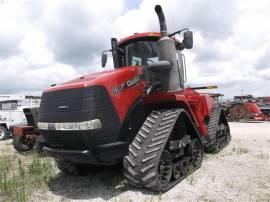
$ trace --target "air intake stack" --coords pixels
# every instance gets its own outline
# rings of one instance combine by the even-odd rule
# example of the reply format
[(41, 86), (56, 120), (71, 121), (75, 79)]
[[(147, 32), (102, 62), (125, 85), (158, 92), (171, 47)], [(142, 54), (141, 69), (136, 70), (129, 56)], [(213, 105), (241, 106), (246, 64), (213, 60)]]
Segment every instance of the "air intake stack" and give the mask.
[(177, 62), (176, 54), (175, 41), (169, 37), (167, 31), (167, 27), (165, 17), (161, 6), (156, 4), (155, 9), (155, 10), (158, 16), (160, 27), (160, 31), (161, 37), (159, 41), (158, 40), (159, 50), (159, 61), (166, 61), (170, 63), (170, 68), (164, 68), (164, 70), (163, 71), (161, 66), (160, 70), (160, 79), (162, 87), (162, 91), (177, 91), (183, 88), (180, 83), (180, 79), (179, 70)]

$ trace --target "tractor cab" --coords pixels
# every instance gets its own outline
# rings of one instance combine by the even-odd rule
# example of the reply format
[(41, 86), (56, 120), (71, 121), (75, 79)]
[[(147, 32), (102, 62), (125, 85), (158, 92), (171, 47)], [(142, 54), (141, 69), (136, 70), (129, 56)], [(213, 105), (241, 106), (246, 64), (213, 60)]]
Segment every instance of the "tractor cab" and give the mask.
[[(158, 44), (161, 37), (160, 33), (154, 32), (148, 32), (146, 33), (135, 33), (135, 34), (120, 40), (119, 43), (116, 38), (112, 38), (111, 41), (112, 49), (102, 52), (102, 67), (105, 67), (107, 59), (106, 51), (111, 51), (112, 52), (114, 67), (116, 69), (125, 67), (136, 66), (144, 66), (146, 71), (148, 75), (147, 79), (157, 84), (157, 78), (163, 71), (154, 71), (149, 72), (147, 67), (157, 64), (159, 61), (160, 54), (159, 51), (159, 46)], [(181, 51), (185, 48), (184, 42), (182, 43), (175, 38), (171, 37), (174, 42), (176, 50), (177, 68), (176, 67), (177, 73), (177, 77), (180, 80), (179, 84), (179, 88), (182, 89), (184, 88), (184, 83), (186, 79), (185, 58)]]

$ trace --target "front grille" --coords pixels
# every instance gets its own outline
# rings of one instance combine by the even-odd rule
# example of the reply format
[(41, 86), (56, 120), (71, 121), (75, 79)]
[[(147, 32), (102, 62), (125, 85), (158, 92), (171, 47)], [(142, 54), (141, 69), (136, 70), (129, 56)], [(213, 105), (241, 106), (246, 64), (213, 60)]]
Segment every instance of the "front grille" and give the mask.
[[(106, 119), (110, 117), (111, 118), (118, 118), (113, 106), (110, 98), (105, 88), (101, 86), (91, 86), (91, 87), (61, 90), (57, 91), (43, 93), (42, 100), (40, 105), (39, 118), (39, 122), (80, 122), (100, 118)], [(65, 108), (61, 108), (61, 106), (65, 106)]]
[(61, 147), (70, 149), (73, 148), (87, 148), (93, 145), (97, 142), (107, 142), (117, 138), (120, 128), (120, 121), (111, 99), (106, 89), (102, 86), (90, 86), (90, 87), (70, 89), (67, 89), (43, 93), (39, 111), (39, 122), (53, 123), (68, 122), (81, 122), (96, 119), (100, 119), (102, 125), (102, 129), (85, 131), (41, 131), (41, 133), (48, 144), (53, 147), (61, 148)]

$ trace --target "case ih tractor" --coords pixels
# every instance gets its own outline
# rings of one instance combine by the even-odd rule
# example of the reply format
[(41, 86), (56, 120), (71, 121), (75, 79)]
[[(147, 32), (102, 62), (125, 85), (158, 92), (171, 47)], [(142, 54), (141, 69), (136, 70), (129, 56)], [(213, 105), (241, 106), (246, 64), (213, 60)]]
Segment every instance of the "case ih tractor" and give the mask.
[[(123, 161), (123, 173), (128, 182), (132, 185), (158, 191), (165, 191), (172, 187), (201, 166), (204, 150), (212, 152), (218, 152), (230, 142), (230, 130), (223, 110), (214, 104), (214, 99), (206, 95), (200, 94), (191, 88), (184, 88), (185, 77), (184, 64), (181, 50), (193, 48), (192, 32), (185, 29), (168, 35), (164, 16), (161, 6), (157, 5), (155, 9), (159, 19), (160, 27), (160, 33), (152, 33), (135, 34), (119, 41), (112, 39), (112, 52), (115, 70), (105, 71), (80, 77), (60, 85), (52, 86), (43, 92), (39, 115), (38, 127), (42, 138), (38, 141), (44, 144), (43, 151), (56, 159), (59, 169), (67, 173), (79, 173), (85, 165), (111, 165)], [(181, 32), (185, 31), (182, 43), (172, 37)], [(103, 52), (102, 61), (104, 67), (106, 62), (106, 56)]]

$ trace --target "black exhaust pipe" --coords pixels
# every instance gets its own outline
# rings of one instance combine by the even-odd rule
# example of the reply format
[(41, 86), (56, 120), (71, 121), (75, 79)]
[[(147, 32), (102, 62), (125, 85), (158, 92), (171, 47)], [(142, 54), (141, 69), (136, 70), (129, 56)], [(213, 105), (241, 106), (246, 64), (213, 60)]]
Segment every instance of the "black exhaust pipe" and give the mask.
[(161, 6), (160, 5), (156, 5), (155, 8), (155, 10), (158, 16), (160, 26), (160, 30), (161, 36), (162, 37), (168, 36), (167, 29), (167, 27), (165, 17)]

